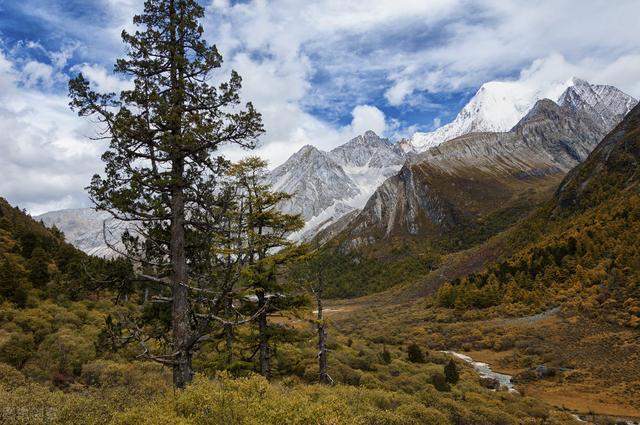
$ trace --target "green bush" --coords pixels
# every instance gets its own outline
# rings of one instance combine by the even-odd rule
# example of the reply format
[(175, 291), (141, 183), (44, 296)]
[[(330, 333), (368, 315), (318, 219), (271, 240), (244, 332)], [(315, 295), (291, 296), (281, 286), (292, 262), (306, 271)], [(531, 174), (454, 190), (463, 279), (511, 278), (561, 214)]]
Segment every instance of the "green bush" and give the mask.
[(33, 335), (30, 333), (12, 333), (7, 341), (0, 345), (0, 361), (7, 363), (20, 370), (24, 365), (32, 356), (35, 350), (35, 345)]
[(391, 357), (391, 353), (388, 351), (386, 347), (384, 347), (382, 352), (381, 352), (379, 357), (380, 357), (381, 362), (386, 365), (390, 364), (392, 359)]
[(425, 362), (425, 358), (424, 354), (422, 350), (416, 343), (412, 343), (407, 347), (408, 360), (413, 363), (423, 363)]
[(434, 387), (439, 391), (450, 391), (450, 387), (448, 383), (444, 374), (437, 372), (439, 373), (434, 373), (431, 377), (431, 381)]
[(456, 363), (452, 360), (450, 360), (448, 364), (445, 366), (444, 371), (445, 377), (447, 382), (452, 384), (456, 384), (459, 380), (459, 374), (458, 369)]

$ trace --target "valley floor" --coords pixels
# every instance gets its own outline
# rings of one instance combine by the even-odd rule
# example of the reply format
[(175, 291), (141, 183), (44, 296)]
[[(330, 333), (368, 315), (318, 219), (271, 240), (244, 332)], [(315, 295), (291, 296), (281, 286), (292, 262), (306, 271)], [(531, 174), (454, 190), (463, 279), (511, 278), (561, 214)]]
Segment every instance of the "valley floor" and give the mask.
[[(544, 401), (556, 407), (584, 415), (611, 416), (640, 422), (640, 337), (637, 331), (609, 324), (557, 307), (539, 312), (512, 315), (493, 310), (460, 312), (434, 307), (424, 297), (413, 301), (402, 301), (402, 297), (391, 292), (350, 300), (341, 300), (330, 303), (327, 312), (334, 325), (343, 333), (357, 335), (366, 339), (391, 344), (414, 341), (431, 350), (456, 350), (476, 360), (490, 364), (493, 370), (514, 376), (516, 387), (522, 394)], [(547, 366), (553, 376), (538, 377), (533, 371), (541, 365)]]

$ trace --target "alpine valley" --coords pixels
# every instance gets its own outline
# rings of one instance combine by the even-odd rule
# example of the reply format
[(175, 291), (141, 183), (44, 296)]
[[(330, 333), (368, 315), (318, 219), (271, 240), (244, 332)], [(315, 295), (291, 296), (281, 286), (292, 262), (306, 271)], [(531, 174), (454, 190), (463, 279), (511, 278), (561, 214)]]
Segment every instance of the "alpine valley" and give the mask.
[[(426, 0), (325, 1), (127, 0), (93, 1), (35, 0), (0, 2), (0, 364), (0, 425), (640, 425), (640, 103), (640, 51), (634, 24), (640, 14), (640, 0), (492, 1)], [(76, 208), (38, 213), (62, 206), (91, 206)]]

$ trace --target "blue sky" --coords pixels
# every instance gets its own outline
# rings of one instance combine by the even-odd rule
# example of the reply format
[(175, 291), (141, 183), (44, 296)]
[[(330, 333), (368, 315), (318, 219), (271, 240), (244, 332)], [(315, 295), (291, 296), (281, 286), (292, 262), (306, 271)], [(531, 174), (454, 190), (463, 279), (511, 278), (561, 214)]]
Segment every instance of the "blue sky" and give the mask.
[[(257, 152), (276, 166), (306, 143), (329, 149), (370, 128), (394, 140), (450, 122), (482, 83), (493, 80), (518, 80), (531, 85), (578, 76), (594, 82), (612, 84), (640, 98), (640, 49), (636, 32), (640, 3), (635, 0), (544, 0), (537, 2), (518, 0), (382, 0), (358, 1), (336, 0), (251, 0), (236, 2), (224, 0), (201, 0), (208, 10), (204, 22), (207, 40), (218, 45), (226, 60), (218, 78), (235, 69), (244, 77), (243, 99), (252, 100), (263, 114), (267, 131)], [(132, 29), (131, 16), (142, 8), (142, 0), (0, 0), (0, 195), (34, 212), (87, 205), (84, 189), (92, 174), (102, 168), (98, 158), (103, 147), (87, 139), (95, 130), (91, 124), (74, 116), (67, 108), (66, 83), (70, 76), (82, 70), (99, 89), (113, 91), (126, 87), (127, 82), (110, 73), (114, 60), (123, 53), (119, 35), (123, 28)], [(228, 150), (231, 159), (246, 153)]]

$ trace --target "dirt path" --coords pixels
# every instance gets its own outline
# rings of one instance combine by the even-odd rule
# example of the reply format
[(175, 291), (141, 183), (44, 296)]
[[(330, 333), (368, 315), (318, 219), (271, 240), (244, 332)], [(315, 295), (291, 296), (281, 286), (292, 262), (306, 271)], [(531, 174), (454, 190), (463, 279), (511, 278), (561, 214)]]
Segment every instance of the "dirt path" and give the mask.
[(528, 325), (533, 324), (554, 316), (560, 311), (560, 307), (555, 307), (540, 313), (533, 315), (522, 317), (511, 318), (497, 319), (496, 322), (507, 325)]

